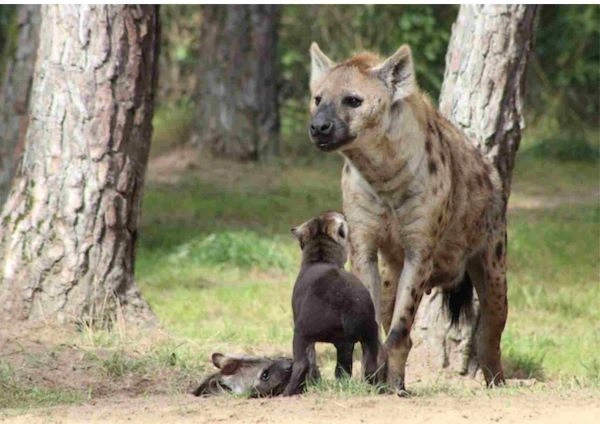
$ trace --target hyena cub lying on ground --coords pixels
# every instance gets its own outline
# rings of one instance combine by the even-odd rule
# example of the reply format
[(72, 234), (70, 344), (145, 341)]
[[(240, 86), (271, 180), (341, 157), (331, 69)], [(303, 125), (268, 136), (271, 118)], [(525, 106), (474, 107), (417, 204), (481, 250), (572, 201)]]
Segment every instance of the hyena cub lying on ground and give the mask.
[(292, 360), (288, 358), (277, 358), (273, 359), (253, 356), (231, 356), (218, 353), (212, 353), (212, 362), (219, 371), (206, 377), (195, 391), (191, 392), (197, 396), (204, 396), (229, 392), (236, 394), (247, 394), (253, 397), (276, 396), (281, 394), (289, 382), (292, 369)]
[(299, 240), (302, 251), (302, 265), (293, 290), (292, 302), (294, 319), (293, 353), (294, 359), (290, 381), (283, 394), (292, 395), (301, 392), (311, 369), (316, 369), (314, 347), (316, 342), (324, 342), (333, 343), (337, 350), (336, 378), (352, 374), (352, 357), (355, 342), (361, 342), (363, 354), (363, 372), (368, 381), (376, 383), (377, 365), (379, 348), (378, 333), (374, 307), (368, 290), (354, 275), (345, 271), (343, 267), (347, 259), (348, 226), (342, 214), (335, 212), (327, 212), (292, 229), (292, 233)]

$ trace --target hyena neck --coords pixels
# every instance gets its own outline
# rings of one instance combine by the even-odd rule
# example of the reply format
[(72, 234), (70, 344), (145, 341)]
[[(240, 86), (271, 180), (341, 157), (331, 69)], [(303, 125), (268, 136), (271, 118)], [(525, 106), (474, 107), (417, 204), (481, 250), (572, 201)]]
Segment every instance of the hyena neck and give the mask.
[(379, 140), (373, 140), (358, 147), (345, 149), (342, 154), (372, 187), (376, 191), (397, 191), (409, 187), (411, 181), (415, 181), (415, 177), (419, 176), (419, 181), (425, 174), (425, 147), (426, 130), (418, 110), (414, 110), (414, 106), (406, 102), (402, 105), (393, 107), (388, 131)]
[(316, 263), (330, 263), (343, 268), (346, 261), (345, 249), (340, 245), (325, 237), (319, 237), (313, 240), (312, 240), (305, 245), (303, 249), (302, 262), (302, 268)]

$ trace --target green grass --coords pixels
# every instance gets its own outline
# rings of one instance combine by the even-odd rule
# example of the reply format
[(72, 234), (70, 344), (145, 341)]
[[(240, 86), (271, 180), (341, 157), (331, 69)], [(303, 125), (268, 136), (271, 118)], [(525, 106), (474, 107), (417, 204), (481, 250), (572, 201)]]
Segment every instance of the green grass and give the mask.
[[(249, 171), (235, 184), (200, 181), (192, 169), (175, 185), (149, 184), (145, 192), (139, 250), (136, 272), (142, 291), (167, 329), (196, 347), (207, 364), (210, 351), (225, 351), (290, 355), (292, 331), (290, 299), (300, 255), (297, 244), (289, 234), (289, 228), (324, 210), (341, 208), (339, 185), (340, 160), (329, 158), (319, 162), (297, 165), (287, 162), (264, 165), (271, 178), (267, 186), (257, 178), (258, 168)], [(565, 162), (526, 154), (517, 167), (513, 181), (514, 198), (520, 201), (530, 196), (577, 196), (580, 200), (573, 206), (564, 205), (553, 208), (515, 208), (509, 216), (509, 319), (503, 340), (504, 361), (509, 374), (520, 377), (533, 377), (544, 380), (576, 381), (584, 385), (600, 385), (597, 353), (600, 349), (600, 267), (600, 207), (589, 194), (598, 191), (598, 164), (589, 161)], [(311, 390), (365, 393), (360, 386), (339, 387), (327, 380)], [(334, 356), (326, 347), (322, 360), (332, 374)]]
[(0, 362), (0, 411), (5, 408), (22, 408), (58, 405), (76, 403), (82, 401), (84, 396), (81, 392), (59, 388), (50, 388), (37, 385), (23, 378), (20, 372), (7, 363)]

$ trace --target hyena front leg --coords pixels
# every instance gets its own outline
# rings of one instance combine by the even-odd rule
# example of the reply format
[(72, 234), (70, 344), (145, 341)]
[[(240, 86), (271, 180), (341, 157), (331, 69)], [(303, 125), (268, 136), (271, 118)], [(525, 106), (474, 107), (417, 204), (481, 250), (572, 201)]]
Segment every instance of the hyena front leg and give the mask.
[(505, 230), (489, 238), (483, 251), (469, 260), (467, 268), (479, 297), (480, 307), (480, 314), (476, 337), (476, 348), (479, 364), (483, 372), (488, 388), (505, 382), (501, 360), (501, 336), (505, 326), (508, 311), (507, 298), (506, 269), (505, 259), (506, 251)]
[(410, 337), (410, 331), (427, 282), (432, 272), (432, 255), (415, 254), (406, 254), (397, 289), (396, 298), (392, 320), (391, 329), (384, 344), (388, 355), (388, 385), (394, 388), (397, 394), (401, 396), (405, 395), (405, 371), (406, 363), (412, 344)]
[(350, 251), (352, 272), (363, 282), (370, 292), (374, 307), (378, 328), (380, 328), (382, 322), (381, 317), (381, 285), (378, 264), (377, 249), (372, 235), (373, 231), (369, 228), (358, 225), (353, 226), (349, 223), (351, 229), (350, 244)]

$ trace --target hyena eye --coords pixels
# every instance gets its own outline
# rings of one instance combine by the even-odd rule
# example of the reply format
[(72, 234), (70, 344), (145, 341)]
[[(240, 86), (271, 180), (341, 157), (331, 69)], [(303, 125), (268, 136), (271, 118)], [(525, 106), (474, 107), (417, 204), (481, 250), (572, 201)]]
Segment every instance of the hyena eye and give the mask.
[(269, 372), (270, 371), (267, 370), (263, 371), (260, 377), (261, 380), (266, 382), (267, 381), (269, 380), (270, 376)]
[(344, 97), (342, 103), (347, 106), (354, 108), (358, 108), (362, 104), (363, 100), (361, 98), (354, 96), (346, 96), (348, 97)]
[(338, 230), (338, 235), (343, 239), (344, 239), (346, 235), (344, 230), (343, 226), (340, 226)]
[(313, 99), (315, 100), (315, 105), (318, 106), (320, 104), (321, 100), (321, 96), (317, 96)]

